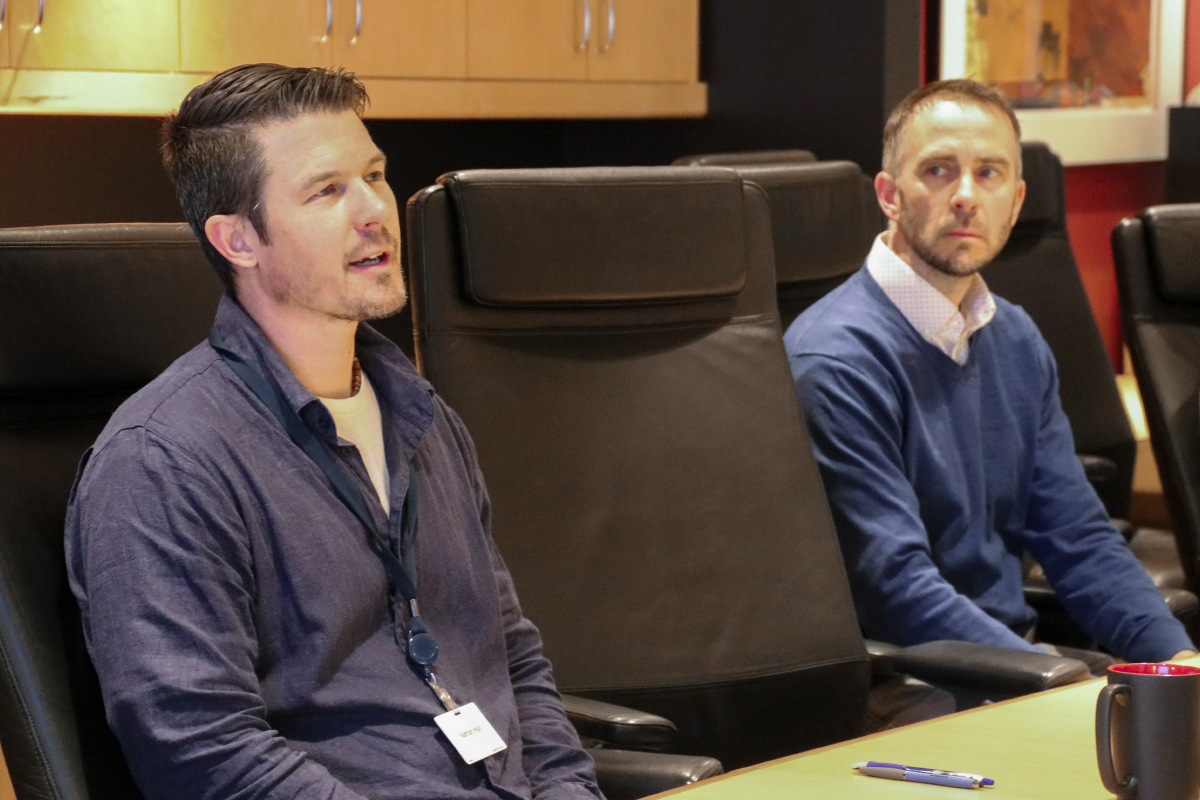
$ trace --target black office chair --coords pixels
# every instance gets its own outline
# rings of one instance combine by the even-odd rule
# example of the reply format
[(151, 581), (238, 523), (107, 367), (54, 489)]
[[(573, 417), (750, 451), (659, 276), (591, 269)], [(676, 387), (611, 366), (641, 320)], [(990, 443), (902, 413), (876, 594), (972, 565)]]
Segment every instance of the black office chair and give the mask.
[(749, 165), (734, 168), (741, 177), (762, 187), (770, 204), (776, 265), (776, 297), (782, 326), (785, 331), (798, 315), (862, 267), (876, 237), (887, 225), (877, 201), (872, 183), (856, 164), (847, 160), (788, 165)]
[[(493, 534), (513, 573), (526, 613), (541, 629), (560, 687), (573, 693), (645, 709), (675, 721), (681, 732), (676, 751), (710, 755), (735, 768), (862, 734), (872, 666), (859, 631), (821, 482), (800, 416), (776, 312), (770, 217), (763, 191), (728, 169), (660, 167), (455, 172), (408, 201), (406, 235), (419, 360), (427, 377), (471, 429), (493, 503)], [(1086, 672), (1078, 662), (960, 643), (932, 643), (893, 652), (881, 660), (906, 673), (983, 686), (1006, 696), (1077, 678)]]
[[(64, 511), (77, 462), (119, 404), (207, 335), (221, 289), (188, 226), (169, 224), (75, 226), (0, 230), (0, 487), (0, 727), (0, 740), (18, 800), (135, 800), (139, 797), (116, 741), (106, 723), (97, 682), (83, 643), (76, 604), (68, 589), (63, 554)], [(717, 774), (721, 766), (711, 759), (684, 759), (608, 750), (596, 753), (603, 787), (612, 798), (634, 798)], [(670, 740), (674, 728), (664, 719), (568, 697), (573, 720), (584, 735), (620, 744), (632, 729), (642, 740)]]
[(188, 229), (181, 225), (109, 225), (0, 230), (0, 471), (0, 650), (0, 741), (18, 798), (76, 799), (139, 798), (117, 744), (105, 721), (97, 684), (82, 642), (74, 600), (67, 587), (62, 543), (65, 506), (78, 459), (98, 434), (116, 406), (206, 335), (221, 288)]
[(1200, 591), (1200, 408), (1196, 402), (1200, 388), (1200, 285), (1196, 261), (1200, 252), (1200, 204), (1149, 207), (1136, 218), (1124, 220), (1114, 228), (1112, 243), (1117, 270), (1123, 324), (1145, 407), (1152, 442), (1188, 588)]
[(1033, 319), (1054, 354), (1058, 366), (1062, 407), (1070, 420), (1078, 452), (1099, 495), (1113, 518), (1129, 517), (1136, 443), (1116, 385), (1113, 369), (1084, 288), (1067, 235), (1064, 170), (1060, 159), (1042, 142), (1024, 142), (1022, 148), (1027, 195), (1018, 220), (1004, 249), (982, 273), (993, 292), (1021, 306)]
[(800, 149), (784, 149), (782, 150), (740, 151), (694, 155), (677, 158), (672, 162), (671, 166), (726, 166), (731, 167), (766, 164), (784, 164), (809, 163), (817, 160), (816, 155), (811, 151)]
[(875, 237), (888, 225), (876, 199), (873, 179), (850, 161), (818, 162), (814, 154), (806, 150), (763, 150), (720, 153), (683, 157), (672, 162), (672, 166), (717, 165), (733, 167), (743, 178), (761, 186), (766, 192), (771, 209), (776, 267), (777, 302), (784, 331), (798, 315), (857, 271), (863, 264)]

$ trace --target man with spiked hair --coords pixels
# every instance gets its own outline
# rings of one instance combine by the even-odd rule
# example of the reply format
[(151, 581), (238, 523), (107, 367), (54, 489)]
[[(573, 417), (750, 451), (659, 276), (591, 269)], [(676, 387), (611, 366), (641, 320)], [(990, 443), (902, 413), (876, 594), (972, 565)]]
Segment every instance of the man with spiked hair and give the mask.
[(948, 638), (1032, 650), (1036, 615), (1022, 597), (1022, 557), (1027, 551), (1041, 564), (1068, 612), (1090, 635), (1119, 657), (1149, 661), (1191, 654), (1192, 643), (1109, 520), (1075, 455), (1071, 430), (1059, 404), (1056, 365), (1046, 344), (1025, 311), (991, 294), (979, 273), (1004, 246), (1024, 199), (1018, 119), (1001, 95), (978, 83), (953, 79), (924, 86), (899, 104), (885, 123), (883, 169), (875, 179), (876, 196), (890, 224), (876, 241), (861, 271), (798, 317), (785, 336), (795, 382), (828, 494), (861, 625), (868, 637), (904, 645)]
[(226, 288), (211, 335), (120, 408), (83, 461), (68, 512), (66, 547), (70, 576), (112, 727), (147, 800), (176, 797), (311, 800), (430, 798), (597, 798), (593, 767), (564, 713), (537, 630), (521, 613), (510, 577), (489, 534), (490, 507), (473, 446), (462, 424), (395, 346), (363, 321), (394, 314), (406, 300), (399, 264), (397, 203), (385, 179), (385, 158), (359, 119), (368, 100), (363, 85), (344, 72), (257, 64), (230, 69), (193, 90), (164, 125), (164, 159), (189, 222)]

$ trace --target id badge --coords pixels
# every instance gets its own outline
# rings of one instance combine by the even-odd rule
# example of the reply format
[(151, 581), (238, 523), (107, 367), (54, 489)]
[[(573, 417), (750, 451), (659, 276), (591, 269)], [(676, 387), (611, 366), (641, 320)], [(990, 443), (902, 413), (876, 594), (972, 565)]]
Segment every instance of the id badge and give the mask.
[(434, 721), (447, 737), (467, 764), (473, 764), (489, 756), (506, 749), (506, 745), (476, 705), (472, 702), (434, 717)]

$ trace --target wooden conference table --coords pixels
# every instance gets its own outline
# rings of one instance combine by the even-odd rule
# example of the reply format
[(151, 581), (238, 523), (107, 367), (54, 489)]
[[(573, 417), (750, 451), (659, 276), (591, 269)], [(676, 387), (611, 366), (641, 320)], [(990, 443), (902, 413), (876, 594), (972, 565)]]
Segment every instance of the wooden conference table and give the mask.
[[(840, 800), (904, 798), (940, 798), (944, 800), (1104, 800), (1113, 796), (1103, 788), (1097, 768), (1094, 739), (1094, 713), (1097, 694), (1106, 681), (1097, 679), (845, 742), (738, 771), (690, 787), (656, 795), (684, 800), (796, 800), (800, 798), (836, 798)], [(850, 765), (870, 760), (980, 774), (995, 781), (995, 786), (979, 790), (968, 790), (879, 779), (855, 774)], [(1182, 662), (1200, 667), (1200, 657)]]

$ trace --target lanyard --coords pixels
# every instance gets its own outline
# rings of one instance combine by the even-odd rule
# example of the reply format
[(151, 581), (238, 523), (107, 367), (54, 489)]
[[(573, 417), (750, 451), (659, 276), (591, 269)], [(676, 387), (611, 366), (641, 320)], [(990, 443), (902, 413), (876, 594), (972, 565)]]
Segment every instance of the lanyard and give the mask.
[[(433, 670), (438, 654), (437, 643), (420, 614), (415, 581), (388, 544), (386, 537), (375, 525), (361, 491), (342, 465), (316, 437), (287, 402), (281, 391), (261, 373), (228, 348), (214, 331), (208, 341), (226, 363), (279, 421), (291, 439), (316, 465), (326, 476), (334, 492), (369, 532), (372, 545), (380, 556), (393, 585), (406, 600), (411, 614), (405, 633), (407, 657), (423, 670), (425, 680), (449, 712), (458, 707), (447, 691), (438, 684)], [(418, 507), (418, 475), (414, 460), (409, 463), (409, 482), (403, 508), (404, 519), (402, 541), (405, 560), (415, 568), (415, 542)]]

